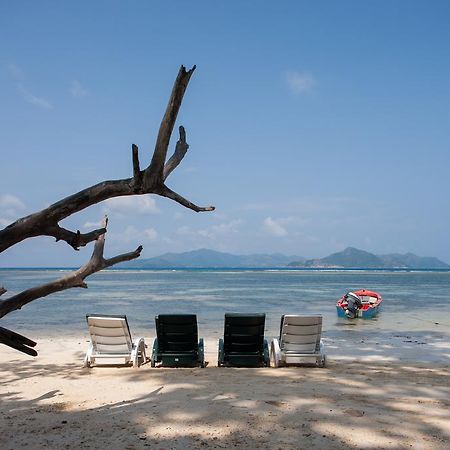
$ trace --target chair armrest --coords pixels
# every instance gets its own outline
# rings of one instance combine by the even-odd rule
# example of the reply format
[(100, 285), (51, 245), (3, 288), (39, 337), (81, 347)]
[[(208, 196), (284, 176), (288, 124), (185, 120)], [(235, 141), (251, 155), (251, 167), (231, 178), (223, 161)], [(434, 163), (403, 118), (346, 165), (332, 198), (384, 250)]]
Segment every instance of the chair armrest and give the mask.
[(140, 364), (139, 359), (141, 357), (144, 363), (146, 360), (145, 342), (143, 337), (138, 337), (140, 338), (136, 338), (133, 344), (133, 348), (131, 354), (131, 358), (133, 365), (134, 368), (139, 367)]
[(201, 338), (199, 339), (198, 348), (198, 355), (199, 363), (200, 367), (204, 368), (205, 367), (204, 352), (204, 342), (203, 338)]
[(92, 341), (89, 345), (88, 350), (87, 350), (83, 365), (84, 368), (88, 368), (91, 367), (91, 359), (93, 351), (93, 346)]
[(218, 342), (218, 365), (219, 367), (224, 364), (224, 342), (223, 338), (220, 338)]
[(268, 341), (265, 339), (264, 338), (263, 345), (263, 353), (264, 365), (265, 367), (269, 367), (270, 365), (270, 355)]
[(271, 356), (270, 354), (271, 360), (271, 365), (274, 367), (278, 367), (280, 366), (281, 356), (281, 351), (279, 343), (279, 340), (276, 338), (272, 340), (271, 345)]
[(319, 367), (325, 367), (326, 363), (326, 359), (325, 346), (321, 338), (320, 343), (320, 356)]
[(154, 339), (151, 357), (151, 367), (155, 367), (156, 366), (156, 362), (158, 359), (158, 339), (156, 338)]

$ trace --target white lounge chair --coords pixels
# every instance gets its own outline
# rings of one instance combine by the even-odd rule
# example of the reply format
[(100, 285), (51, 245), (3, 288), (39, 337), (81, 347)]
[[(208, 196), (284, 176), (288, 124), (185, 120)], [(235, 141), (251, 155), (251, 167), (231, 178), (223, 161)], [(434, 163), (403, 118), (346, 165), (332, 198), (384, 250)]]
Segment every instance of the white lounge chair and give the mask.
[(284, 315), (281, 319), (279, 339), (273, 339), (271, 346), (271, 366), (278, 367), (283, 365), (314, 364), (324, 368), (326, 361), (326, 357), (323, 343), (321, 339), (322, 325), (322, 316)]
[(146, 361), (145, 343), (143, 338), (137, 338), (133, 343), (126, 316), (124, 315), (86, 315), (91, 341), (84, 362), (84, 367), (90, 367), (95, 364), (99, 365), (98, 359), (103, 364), (123, 364), (128, 365), (132, 363), (133, 367), (139, 367), (140, 363)]

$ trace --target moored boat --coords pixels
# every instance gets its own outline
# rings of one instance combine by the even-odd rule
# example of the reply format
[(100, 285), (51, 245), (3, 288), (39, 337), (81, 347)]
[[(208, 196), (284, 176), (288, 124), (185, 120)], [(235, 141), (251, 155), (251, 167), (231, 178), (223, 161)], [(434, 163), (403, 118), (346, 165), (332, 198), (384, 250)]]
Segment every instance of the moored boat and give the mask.
[(358, 317), (368, 319), (376, 316), (381, 308), (382, 298), (380, 294), (376, 292), (364, 289), (360, 289), (353, 292), (349, 292), (340, 298), (336, 303), (337, 313), (339, 317), (356, 318)]

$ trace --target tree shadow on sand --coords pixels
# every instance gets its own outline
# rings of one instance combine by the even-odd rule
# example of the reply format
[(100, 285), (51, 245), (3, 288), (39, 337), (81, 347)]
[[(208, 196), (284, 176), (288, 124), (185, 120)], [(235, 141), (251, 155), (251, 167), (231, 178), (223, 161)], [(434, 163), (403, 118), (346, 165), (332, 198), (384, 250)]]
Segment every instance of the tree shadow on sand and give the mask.
[[(20, 448), (31, 441), (35, 448), (91, 448), (136, 449), (148, 447), (157, 449), (236, 448), (257, 449), (346, 448), (445, 449), (450, 437), (450, 406), (449, 367), (431, 368), (410, 363), (362, 362), (331, 361), (326, 369), (313, 368), (245, 369), (209, 367), (205, 369), (153, 369), (147, 364), (137, 370), (130, 368), (106, 368), (82, 369), (76, 361), (43, 365), (34, 360), (17, 360), (1, 365), (0, 416), (1, 424), (0, 447), (6, 449)], [(40, 383), (43, 377), (55, 377), (55, 385), (61, 385), (60, 379), (79, 387), (79, 398), (66, 400), (63, 387), (47, 391), (33, 399), (25, 398), (14, 386), (19, 379), (30, 383)], [(92, 398), (85, 393), (83, 387), (95, 385), (98, 393)], [(103, 400), (102, 391), (115, 391), (108, 401)], [(137, 386), (141, 389), (139, 395), (130, 390)]]

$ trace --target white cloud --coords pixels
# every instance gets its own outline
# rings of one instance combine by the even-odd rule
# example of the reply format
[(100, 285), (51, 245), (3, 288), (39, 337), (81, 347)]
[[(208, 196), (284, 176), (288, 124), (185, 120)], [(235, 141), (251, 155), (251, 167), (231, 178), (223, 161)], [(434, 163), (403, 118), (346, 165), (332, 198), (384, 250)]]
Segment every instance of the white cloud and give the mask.
[(203, 237), (206, 237), (213, 240), (220, 236), (237, 233), (240, 226), (243, 220), (236, 219), (229, 222), (211, 226), (211, 227), (204, 229), (198, 231), (198, 234)]
[(148, 228), (143, 231), (144, 237), (148, 240), (152, 241), (157, 239), (158, 238), (158, 234), (156, 230), (153, 228)]
[(2, 215), (0, 218), (0, 226), (4, 227), (8, 225), (17, 219), (20, 212), (25, 209), (25, 204), (17, 197), (13, 195), (9, 194), (0, 194), (0, 211)]
[(122, 239), (122, 241), (127, 242), (133, 241), (137, 239), (140, 235), (140, 233), (137, 229), (137, 228), (131, 225), (130, 225), (126, 227), (124, 231), (121, 235)]
[(17, 65), (10, 63), (7, 67), (7, 69), (12, 78), (17, 81), (23, 81), (25, 77), (23, 71)]
[(12, 223), (14, 221), (9, 219), (8, 219), (4, 217), (0, 217), (0, 227), (4, 228), (5, 227)]
[(25, 79), (25, 75), (22, 69), (18, 66), (12, 63), (7, 65), (7, 69), (11, 77), (15, 82), (17, 91), (24, 100), (33, 105), (43, 109), (52, 109), (53, 105), (46, 99), (42, 97), (39, 97), (30, 92), (24, 85), (23, 82)]
[(231, 234), (238, 233), (239, 227), (243, 221), (238, 219), (225, 223), (217, 224), (207, 228), (199, 229), (193, 229), (187, 226), (182, 226), (177, 229), (176, 233), (183, 236), (193, 236), (215, 240), (220, 237)]
[(295, 94), (301, 94), (312, 91), (312, 90), (316, 84), (315, 78), (310, 74), (302, 72), (290, 71), (285, 74), (285, 80), (287, 84), (291, 91)]
[(25, 210), (25, 204), (17, 197), (13, 195), (9, 194), (2, 194), (0, 197), (0, 209), (3, 215), (9, 217), (15, 217), (21, 211)]
[(148, 228), (143, 230), (138, 228), (133, 225), (128, 225), (121, 231), (110, 231), (106, 236), (108, 242), (109, 240), (109, 246), (115, 246), (121, 248), (123, 244), (129, 245), (144, 244), (151, 241), (155, 241), (159, 236), (158, 232), (153, 228)]
[(275, 236), (280, 237), (286, 236), (288, 234), (286, 229), (276, 220), (271, 217), (267, 217), (263, 222), (263, 229), (268, 233)]
[(148, 214), (156, 214), (160, 212), (156, 205), (155, 199), (148, 195), (143, 196), (129, 196), (112, 198), (105, 201), (105, 209), (108, 213), (111, 212), (126, 216), (127, 215), (135, 214), (139, 215)]
[(39, 107), (43, 109), (52, 109), (53, 107), (51, 103), (46, 99), (45, 98), (36, 96), (30, 92), (20, 83), (19, 82), (16, 86), (18, 91), (24, 100), (33, 105)]
[(191, 227), (186, 226), (180, 226), (176, 231), (177, 234), (184, 235), (192, 235), (196, 233), (190, 228)]
[(25, 208), (25, 206), (23, 202), (17, 197), (13, 195), (9, 194), (4, 194), (0, 195), (0, 207), (3, 211), (7, 208), (12, 208), (15, 210), (21, 210)]
[(84, 88), (78, 80), (73, 80), (69, 88), (69, 91), (73, 98), (79, 98), (84, 97), (88, 95), (88, 91)]
[(99, 228), (102, 226), (102, 221), (95, 222), (91, 222), (89, 221), (85, 223), (84, 223), (83, 227), (86, 229)]

